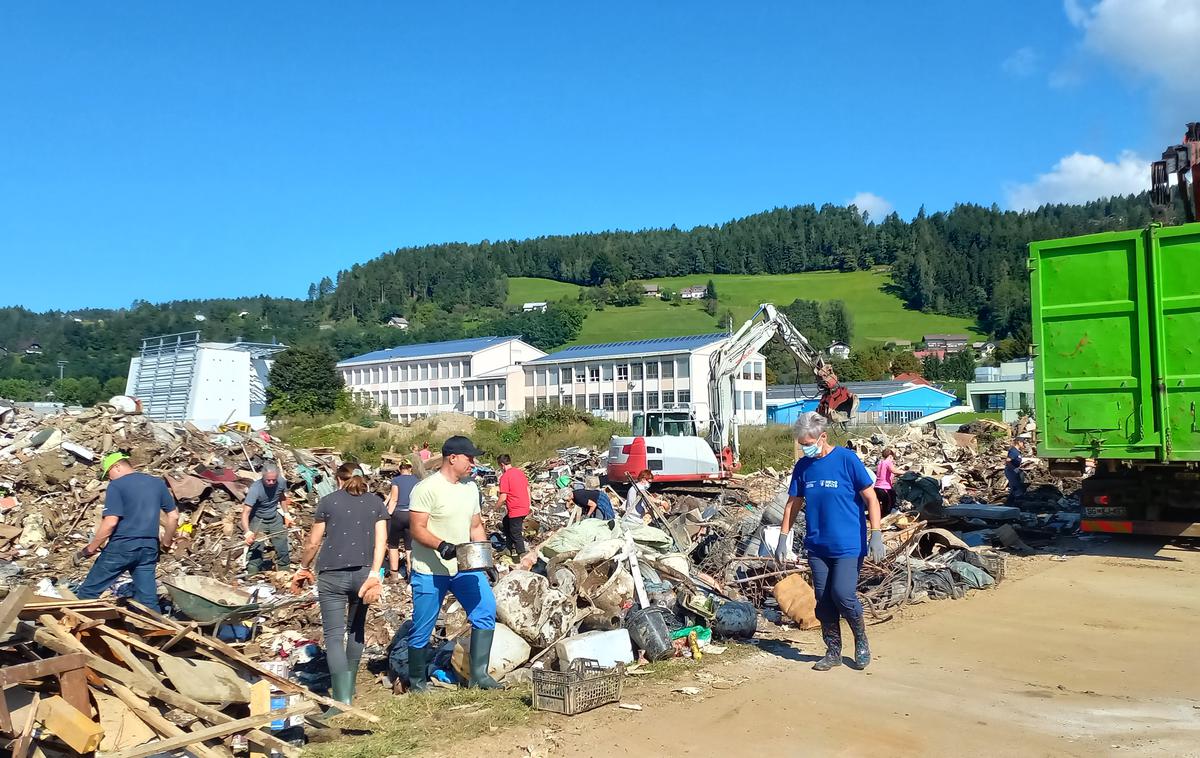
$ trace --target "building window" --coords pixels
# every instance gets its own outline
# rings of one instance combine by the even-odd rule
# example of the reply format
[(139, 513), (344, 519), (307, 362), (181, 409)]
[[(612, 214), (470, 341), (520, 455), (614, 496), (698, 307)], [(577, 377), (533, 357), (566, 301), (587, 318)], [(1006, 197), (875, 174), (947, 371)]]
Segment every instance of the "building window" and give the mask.
[(616, 395), (616, 411), (629, 411), (629, 395), (623, 392)]
[(670, 390), (664, 390), (662, 393), (662, 400), (664, 407), (670, 406), (675, 403), (675, 395), (674, 391)]
[(429, 390), (425, 388), (421, 388), (419, 396), (419, 401), (418, 405), (422, 407), (428, 406), (429, 402)]
[(742, 405), (741, 401), (742, 393), (735, 391), (732, 393), (732, 397), (735, 411), (741, 410)]
[(573, 369), (570, 367), (563, 367), (561, 370), (561, 384), (571, 384), (573, 380)]
[(400, 394), (398, 390), (391, 390), (391, 407), (400, 407), (400, 401), (399, 396)]
[(755, 361), (754, 366), (754, 374), (753, 378), (757, 381), (762, 381), (764, 376), (764, 363)]
[(661, 367), (662, 369), (662, 378), (674, 378), (674, 361), (670, 360), (662, 361)]
[(535, 408), (535, 403), (534, 398), (530, 397), (525, 397), (525, 409), (526, 413), (532, 413)]
[(659, 395), (657, 391), (647, 392), (647, 408), (652, 410), (660, 408), (659, 401)]
[(460, 407), (461, 396), (461, 392), (459, 388), (456, 387), (451, 389), (451, 404), (456, 408)]
[(644, 410), (644, 396), (639, 392), (632, 394), (632, 409), (636, 411), (640, 411)]
[(488, 384), (486, 390), (486, 399), (489, 401), (495, 401), (495, 385), (491, 384)]
[(534, 386), (534, 370), (525, 370), (525, 386), (530, 387)]
[(645, 375), (646, 379), (658, 379), (658, 369), (659, 367), (657, 362), (647, 362), (645, 365)]
[(469, 361), (462, 361), (460, 365), (461, 365), (461, 377), (467, 377), (471, 376), (471, 369)]
[(581, 366), (575, 374), (575, 382), (578, 384), (584, 384), (586, 379), (586, 374), (584, 368)]
[(600, 381), (600, 368), (597, 366), (588, 366), (588, 378), (590, 382), (597, 383)]
[(629, 381), (629, 365), (623, 364), (616, 366), (616, 378), (620, 381)]
[(546, 387), (546, 382), (547, 372), (543, 370), (536, 370), (535, 373), (536, 382), (536, 386), (541, 387)]
[(421, 363), (419, 366), (419, 380), (425, 381), (429, 379), (429, 364)]
[(602, 379), (605, 381), (611, 381), (613, 378), (613, 364), (604, 364), (602, 367), (602, 373), (603, 371)]
[(506, 401), (507, 387), (507, 382), (502, 382), (497, 385), (498, 387), (498, 399), (501, 401)]
[(458, 362), (454, 362), (450, 364), (451, 374), (451, 378), (459, 378), (461, 371), (461, 364)]
[(752, 392), (747, 391), (742, 393), (743, 395), (743, 399), (742, 408), (745, 410), (751, 410), (753, 407), (753, 401)]
[(678, 402), (684, 404), (691, 403), (690, 390), (679, 390), (677, 394), (678, 394)]
[(561, 405), (560, 397), (555, 396), (551, 396), (549, 399), (549, 407), (557, 407)]
[(747, 363), (742, 365), (741, 372), (741, 378), (747, 380), (751, 379), (752, 375), (752, 367), (750, 363)]
[(441, 405), (448, 405), (450, 402), (449, 387), (444, 387), (440, 389)]
[(610, 411), (614, 410), (614, 395), (611, 393), (605, 393), (603, 396), (603, 410)]
[(690, 375), (690, 358), (682, 358), (677, 360), (676, 365), (676, 376), (680, 378), (688, 378)]
[(557, 367), (553, 367), (548, 370), (548, 385), (550, 386), (559, 385), (559, 370)]
[(640, 363), (635, 363), (631, 365), (631, 378), (635, 380), (639, 380), (643, 378), (643, 365)]
[(539, 408), (545, 408), (547, 405), (547, 398), (543, 397), (538, 397), (536, 400), (536, 406)]
[(754, 404), (755, 410), (759, 411), (763, 410), (764, 398), (764, 393), (756, 392), (754, 395)]
[(588, 410), (598, 410), (600, 406), (600, 394), (589, 394), (588, 397)]

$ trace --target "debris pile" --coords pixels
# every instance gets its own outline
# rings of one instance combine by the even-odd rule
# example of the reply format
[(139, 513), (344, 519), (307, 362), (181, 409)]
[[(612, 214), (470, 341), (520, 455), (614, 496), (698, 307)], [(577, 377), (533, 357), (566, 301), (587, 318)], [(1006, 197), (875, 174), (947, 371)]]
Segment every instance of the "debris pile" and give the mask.
[(199, 633), (194, 626), (176, 623), (133, 603), (120, 605), (96, 600), (69, 601), (36, 597), (24, 586), (10, 590), (0, 603), (0, 678), (6, 688), (0, 706), (0, 731), (13, 739), (12, 756), (28, 756), (32, 748), (47, 754), (104, 752), (133, 758), (181, 751), (204, 758), (230, 755), (229, 747), (248, 744), (254, 752), (298, 756), (306, 718), (329, 705), (372, 722), (378, 717), (323, 698), (287, 679), (285, 671), (256, 663), (230, 645)]

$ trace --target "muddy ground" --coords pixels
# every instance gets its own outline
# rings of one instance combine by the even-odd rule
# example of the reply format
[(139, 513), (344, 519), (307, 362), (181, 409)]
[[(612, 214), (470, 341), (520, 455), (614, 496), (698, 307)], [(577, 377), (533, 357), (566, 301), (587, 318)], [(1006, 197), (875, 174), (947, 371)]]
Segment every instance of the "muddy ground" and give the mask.
[[(610, 706), (573, 718), (539, 714), (528, 726), (453, 746), (455, 756), (771, 755), (902, 756), (1050, 756), (1143, 755), (1200, 756), (1200, 663), (1196, 653), (1200, 604), (1200, 546), (1117, 539), (1102, 543), (1075, 543), (1066, 561), (1045, 556), (1018, 561), (1011, 578), (994, 590), (976, 593), (967, 599), (924, 604), (870, 630), (876, 659), (865, 673), (844, 666), (824, 674), (809, 670), (820, 651), (815, 633), (794, 633), (784, 640), (760, 642), (760, 652), (738, 661), (708, 665), (673, 682), (636, 691), (640, 713)], [(694, 697), (672, 690), (686, 685), (700, 688)]]

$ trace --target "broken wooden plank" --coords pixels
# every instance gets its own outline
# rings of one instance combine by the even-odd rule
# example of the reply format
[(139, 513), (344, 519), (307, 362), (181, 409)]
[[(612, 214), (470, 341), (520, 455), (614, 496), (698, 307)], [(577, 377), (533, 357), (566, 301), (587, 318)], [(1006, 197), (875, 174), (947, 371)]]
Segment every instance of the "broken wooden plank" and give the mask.
[[(250, 686), (250, 712), (252, 716), (269, 713), (271, 709), (271, 683), (265, 680), (261, 680)], [(258, 744), (250, 743), (250, 758), (267, 758), (267, 753), (263, 751)]]
[(143, 662), (135, 656), (129, 648), (117, 639), (103, 636), (103, 640), (118, 660), (125, 664), (140, 681), (147, 685), (158, 685), (160, 681), (153, 671)]
[(40, 703), (40, 695), (35, 692), (27, 717), (26, 722), (12, 749), (12, 758), (26, 758), (32, 743), (32, 737)]
[(177, 632), (166, 642), (158, 648), (165, 653), (188, 636), (193, 631), (198, 630), (199, 624), (193, 621), (188, 623), (184, 628)]
[(44, 725), (46, 729), (78, 753), (84, 754), (96, 751), (103, 737), (103, 728), (60, 696), (52, 696), (41, 701), (37, 710), (37, 717)]
[[(145, 723), (157, 732), (161, 737), (172, 738), (186, 734), (182, 729), (164, 717), (161, 713), (145, 700), (139, 697), (126, 686), (111, 681), (106, 683), (110, 690)], [(230, 754), (223, 748), (210, 748), (200, 743), (188, 745), (188, 751), (200, 758), (224, 758)]]
[(156, 738), (158, 734), (151, 728), (130, 708), (117, 697), (97, 690), (91, 693), (95, 700), (99, 721), (104, 733), (99, 748), (100, 752), (111, 752), (144, 744)]
[[(148, 695), (172, 706), (186, 711), (214, 724), (222, 724), (233, 720), (229, 716), (215, 709), (185, 697), (161, 684), (144, 683), (140, 675), (106, 660), (88, 650), (85, 646), (71, 635), (52, 616), (44, 615), (40, 618), (42, 627), (21, 626), (22, 632), (31, 631), (33, 640), (43, 646), (60, 653), (79, 652), (84, 653), (88, 667), (107, 678), (115, 680), (125, 685), (141, 689)], [(300, 752), (291, 745), (269, 734), (256, 730), (250, 734), (253, 738), (263, 741), (290, 758), (297, 758)]]
[(9, 592), (7, 596), (0, 603), (0, 633), (6, 634), (32, 596), (32, 588), (27, 585), (20, 585)]
[(284, 719), (300, 715), (305, 715), (317, 709), (316, 704), (310, 702), (263, 714), (259, 714), (209, 727), (173, 738), (159, 741), (117, 753), (111, 758), (143, 758), (160, 753), (185, 748), (194, 743), (209, 739), (220, 738), (264, 725), (276, 719)]

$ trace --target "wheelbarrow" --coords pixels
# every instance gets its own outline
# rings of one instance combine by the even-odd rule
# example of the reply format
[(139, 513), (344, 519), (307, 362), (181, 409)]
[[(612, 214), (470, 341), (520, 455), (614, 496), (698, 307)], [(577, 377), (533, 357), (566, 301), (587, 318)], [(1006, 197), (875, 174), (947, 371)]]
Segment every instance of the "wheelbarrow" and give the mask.
[(175, 607), (186, 616), (202, 625), (212, 625), (212, 636), (217, 635), (221, 625), (243, 621), (258, 615), (265, 614), (302, 601), (303, 597), (290, 597), (267, 603), (259, 603), (255, 594), (220, 582), (209, 577), (193, 576), (176, 576), (162, 581)]

